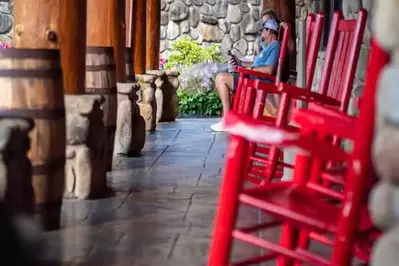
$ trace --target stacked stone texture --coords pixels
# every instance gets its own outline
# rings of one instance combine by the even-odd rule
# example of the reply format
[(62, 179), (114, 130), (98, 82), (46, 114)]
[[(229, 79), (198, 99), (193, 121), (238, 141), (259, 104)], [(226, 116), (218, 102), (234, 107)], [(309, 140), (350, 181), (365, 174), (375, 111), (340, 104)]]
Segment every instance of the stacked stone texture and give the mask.
[(11, 45), (13, 26), (13, 1), (11, 0), (0, 0), (0, 43), (2, 42)]
[(166, 58), (170, 53), (170, 44), (175, 40), (182, 36), (188, 36), (203, 43), (220, 43), (224, 54), (228, 50), (233, 50), (236, 54), (241, 56), (248, 55), (253, 55), (257, 45), (257, 36), (259, 25), (261, 10), (261, 0), (161, 0), (161, 39), (160, 50), (162, 57)]

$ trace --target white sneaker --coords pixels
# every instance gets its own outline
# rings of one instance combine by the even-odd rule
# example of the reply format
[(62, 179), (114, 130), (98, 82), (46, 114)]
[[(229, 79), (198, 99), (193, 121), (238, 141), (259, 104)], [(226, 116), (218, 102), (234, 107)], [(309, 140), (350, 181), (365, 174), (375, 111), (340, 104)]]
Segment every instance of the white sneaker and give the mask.
[(210, 126), (210, 129), (217, 132), (221, 132), (225, 131), (224, 128), (224, 123), (223, 119), (221, 120), (217, 123), (214, 124)]

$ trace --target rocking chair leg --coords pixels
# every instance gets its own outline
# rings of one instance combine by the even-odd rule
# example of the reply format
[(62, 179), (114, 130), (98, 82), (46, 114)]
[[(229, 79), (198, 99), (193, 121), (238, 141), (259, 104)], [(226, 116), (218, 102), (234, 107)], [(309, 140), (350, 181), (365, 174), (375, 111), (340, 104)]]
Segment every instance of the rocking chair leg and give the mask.
[[(283, 247), (287, 248), (292, 249), (297, 245), (298, 241), (298, 234), (299, 234), (298, 230), (293, 228), (291, 225), (287, 224), (283, 224), (280, 235), (280, 245)], [(295, 261), (293, 259), (282, 256), (279, 256), (277, 260), (277, 266), (293, 266)]]

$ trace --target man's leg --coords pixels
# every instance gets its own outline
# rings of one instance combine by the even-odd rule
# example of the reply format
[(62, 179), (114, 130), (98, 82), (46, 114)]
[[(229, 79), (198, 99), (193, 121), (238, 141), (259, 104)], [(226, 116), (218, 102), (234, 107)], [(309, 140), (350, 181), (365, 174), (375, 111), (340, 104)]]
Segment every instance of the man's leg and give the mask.
[[(230, 73), (219, 73), (216, 77), (215, 84), (216, 82), (216, 88), (220, 97), (223, 108), (223, 114), (226, 114), (230, 109), (230, 91), (234, 91), (235, 82), (234, 81), (234, 75)], [(223, 120), (209, 127), (211, 128), (211, 129), (215, 131), (223, 131)]]
[(234, 88), (234, 78), (232, 73), (219, 73), (216, 78), (216, 82), (215, 80), (217, 90), (223, 106), (223, 114), (227, 113), (230, 109), (230, 93)]

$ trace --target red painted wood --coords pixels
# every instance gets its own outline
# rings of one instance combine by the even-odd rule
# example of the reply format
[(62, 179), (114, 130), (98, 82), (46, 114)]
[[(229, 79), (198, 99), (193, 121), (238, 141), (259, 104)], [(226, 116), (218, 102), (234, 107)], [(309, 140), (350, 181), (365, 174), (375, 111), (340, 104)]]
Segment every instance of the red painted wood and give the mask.
[[(369, 63), (367, 69), (366, 84), (359, 118), (344, 117), (335, 110), (317, 107), (308, 111), (297, 111), (312, 114), (310, 122), (319, 116), (326, 121), (321, 123), (317, 120), (316, 127), (302, 128), (300, 135), (284, 129), (272, 128), (260, 120), (253, 120), (249, 117), (253, 111), (246, 103), (242, 116), (228, 114), (226, 125), (234, 134), (228, 155), (213, 236), (208, 265), (229, 265), (229, 254), (233, 238), (272, 251), (266, 257), (245, 257), (243, 261), (263, 262), (275, 258), (278, 253), (278, 265), (289, 265), (293, 261), (297, 266), (301, 262), (312, 265), (350, 266), (355, 255), (367, 262), (372, 245), (365, 240), (379, 237), (377, 232), (371, 232), (372, 226), (365, 203), (374, 178), (371, 160), (371, 149), (374, 127), (376, 83), (382, 69), (389, 61), (389, 55), (373, 41)], [(247, 153), (248, 143), (242, 137), (257, 143), (270, 144), (280, 147), (292, 143), (298, 143), (302, 150), (311, 152), (302, 152), (296, 159), (294, 177), (293, 182), (274, 182), (247, 189), (241, 189), (247, 174), (248, 161), (244, 159)], [(326, 135), (342, 133), (341, 125), (355, 120), (355, 133), (348, 136), (354, 139), (354, 150), (346, 159), (342, 157), (336, 159), (345, 161), (348, 170), (336, 180), (343, 186), (342, 192), (329, 189), (314, 180), (319, 179), (324, 168), (323, 162), (329, 161), (328, 155), (330, 148), (325, 145), (331, 142), (329, 138), (325, 139)], [(274, 223), (252, 225), (250, 228), (234, 228), (238, 207), (241, 203), (259, 208), (277, 219)], [(307, 250), (310, 231), (312, 238), (332, 246), (332, 258), (324, 258)], [(279, 221), (283, 227), (279, 243), (272, 242), (266, 237), (258, 238), (256, 230), (275, 226)], [(276, 145), (276, 138), (271, 138), (268, 134), (275, 134), (276, 130), (281, 132), (280, 143)], [(342, 201), (342, 205), (326, 201), (326, 198), (333, 198)], [(331, 143), (331, 153), (336, 155), (338, 147)], [(330, 233), (334, 237), (326, 237), (325, 233)], [(298, 243), (296, 233), (301, 233)], [(323, 123), (327, 126), (318, 130)], [(253, 86), (249, 88), (250, 92), (254, 90)], [(328, 124), (340, 123), (333, 126)], [(367, 249), (362, 251), (361, 246)]]

